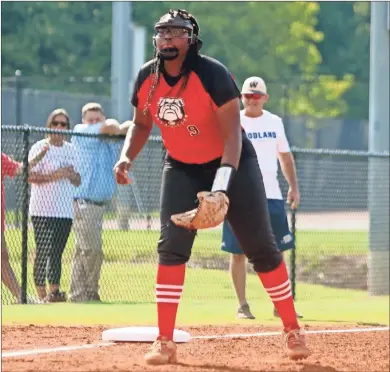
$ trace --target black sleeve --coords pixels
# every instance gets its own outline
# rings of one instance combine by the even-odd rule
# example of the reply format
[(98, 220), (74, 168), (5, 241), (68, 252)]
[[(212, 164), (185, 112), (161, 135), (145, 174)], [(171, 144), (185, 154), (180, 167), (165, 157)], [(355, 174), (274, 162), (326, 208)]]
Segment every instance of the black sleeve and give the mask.
[(224, 65), (218, 61), (210, 57), (200, 56), (197, 68), (194, 72), (197, 73), (204, 87), (214, 102), (216, 106), (220, 107), (232, 99), (241, 97), (241, 93), (233, 79), (232, 75)]
[(139, 96), (138, 95), (142, 85), (151, 74), (152, 72), (152, 68), (155, 61), (156, 60), (151, 60), (142, 66), (138, 74), (133, 87), (133, 91), (131, 99), (131, 103), (134, 107), (138, 107)]

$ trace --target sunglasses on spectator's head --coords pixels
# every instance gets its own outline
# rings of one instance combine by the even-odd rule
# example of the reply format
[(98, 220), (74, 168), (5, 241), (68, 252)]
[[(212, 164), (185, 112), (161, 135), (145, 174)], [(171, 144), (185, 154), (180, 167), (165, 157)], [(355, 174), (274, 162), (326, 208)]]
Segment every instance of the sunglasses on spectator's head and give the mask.
[(68, 127), (68, 123), (67, 122), (59, 121), (54, 121), (50, 124), (53, 126), (60, 126), (66, 128), (64, 127)]
[(254, 93), (252, 94), (243, 94), (244, 98), (249, 99), (259, 100), (260, 99), (264, 96), (266, 95), (258, 93)]

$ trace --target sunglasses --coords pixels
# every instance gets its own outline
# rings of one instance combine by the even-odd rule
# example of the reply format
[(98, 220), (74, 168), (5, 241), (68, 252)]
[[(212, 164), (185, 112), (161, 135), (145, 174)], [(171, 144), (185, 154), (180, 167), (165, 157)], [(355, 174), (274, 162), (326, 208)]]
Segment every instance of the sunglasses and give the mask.
[(266, 95), (258, 93), (253, 93), (255, 94), (243, 94), (243, 97), (247, 99), (250, 99), (259, 100)]
[(68, 127), (68, 123), (66, 122), (58, 121), (54, 121), (50, 124), (55, 127), (59, 126), (64, 127), (62, 128)]
[(166, 27), (168, 28), (160, 28), (156, 30), (156, 36), (160, 38), (165, 38), (169, 34), (174, 38), (179, 38), (184, 36), (188, 36), (189, 33), (187, 29), (177, 28), (172, 28)]

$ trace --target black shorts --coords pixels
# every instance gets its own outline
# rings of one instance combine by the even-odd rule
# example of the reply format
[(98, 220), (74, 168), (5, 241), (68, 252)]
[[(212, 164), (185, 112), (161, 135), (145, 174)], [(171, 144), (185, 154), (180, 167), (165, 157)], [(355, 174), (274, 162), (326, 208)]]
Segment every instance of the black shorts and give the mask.
[[(232, 181), (228, 194), (230, 202), (227, 218), (245, 254), (253, 265), (256, 272), (268, 272), (274, 270), (282, 262), (282, 256), (276, 245), (270, 222), (266, 197), (261, 174), (256, 155), (252, 145), (248, 139), (244, 138), (242, 155), (240, 161), (239, 167)], [(159, 263), (165, 265), (176, 265), (185, 263), (189, 260), (194, 240), (196, 235), (196, 231), (189, 231), (181, 227), (176, 226), (169, 218), (174, 214), (184, 212), (197, 207), (197, 192), (211, 190), (216, 172), (220, 165), (220, 159), (201, 165), (180, 163), (168, 156), (165, 161), (162, 178), (161, 205), (161, 235), (158, 243)]]

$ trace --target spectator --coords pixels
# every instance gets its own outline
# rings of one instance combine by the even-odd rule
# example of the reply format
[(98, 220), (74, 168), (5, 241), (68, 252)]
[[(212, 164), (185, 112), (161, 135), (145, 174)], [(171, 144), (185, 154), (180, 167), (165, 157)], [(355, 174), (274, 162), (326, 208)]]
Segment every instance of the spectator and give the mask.
[[(262, 108), (268, 100), (267, 89), (263, 79), (256, 77), (251, 77), (245, 80), (242, 89), (242, 100), (244, 108), (241, 112), (241, 124), (255, 149), (263, 178), (268, 204), (272, 229), (275, 236), (278, 247), (282, 252), (295, 248), (295, 244), (289, 228), (282, 195), (277, 177), (278, 165), (279, 160), (282, 172), (289, 185), (287, 200), (293, 210), (299, 206), (300, 197), (294, 159), (290, 149), (281, 118)], [(231, 253), (230, 272), (240, 306), (238, 310), (237, 317), (245, 319), (254, 319), (247, 302), (245, 293), (246, 279), (246, 258), (229, 224), (225, 222), (223, 226), (222, 250)], [(274, 316), (279, 316), (275, 307)], [(297, 313), (297, 317), (303, 317)]]
[[(8, 251), (5, 238), (5, 203), (4, 180), (5, 176), (13, 178), (14, 176), (22, 173), (23, 168), (23, 164), (15, 161), (9, 157), (4, 152), (1, 155), (1, 225), (1, 277), (2, 281), (17, 300), (19, 303), (21, 300), (21, 289), (9, 261)], [(35, 166), (46, 154), (48, 147), (44, 146), (34, 159), (29, 162), (29, 169)], [(36, 301), (32, 298), (28, 298), (28, 303), (33, 303)]]
[[(66, 294), (60, 291), (60, 283), (62, 267), (62, 257), (70, 232), (74, 215), (73, 202), (74, 186), (79, 186), (81, 182), (80, 174), (76, 170), (77, 168), (73, 145), (64, 140), (64, 136), (56, 133), (48, 134), (46, 138), (35, 143), (30, 150), (29, 158), (34, 157), (43, 147), (50, 145), (46, 156), (38, 165), (33, 168), (28, 181), (32, 184), (29, 211), (33, 226), (36, 245), (36, 255), (34, 265), (34, 279), (39, 299), (51, 302), (66, 302)], [(70, 130), (70, 123), (69, 116), (64, 109), (56, 109), (49, 115), (46, 125), (48, 129), (65, 130)], [(46, 291), (46, 278), (49, 285), (49, 295)]]
[[(78, 154), (80, 166), (80, 171), (83, 182), (75, 195), (75, 221), (74, 225), (75, 239), (75, 252), (72, 265), (72, 274), (69, 300), (73, 302), (88, 301), (100, 301), (99, 286), (101, 267), (104, 257), (102, 246), (102, 238), (103, 216), (106, 207), (111, 200), (116, 189), (116, 183), (112, 169), (117, 160), (121, 145), (117, 142), (109, 141), (105, 138), (90, 137), (73, 135), (72, 140)], [(106, 119), (101, 105), (97, 103), (88, 103), (82, 109), (82, 123), (75, 126), (74, 133), (110, 135), (126, 134), (131, 121), (121, 125), (114, 119)]]

